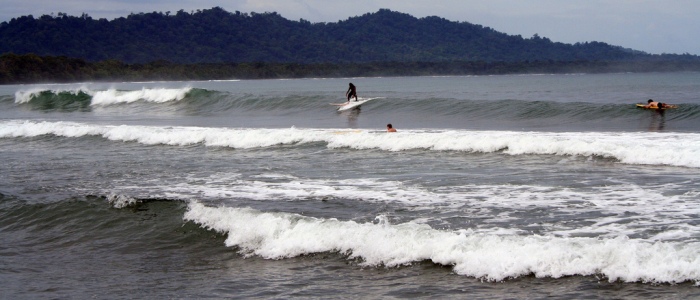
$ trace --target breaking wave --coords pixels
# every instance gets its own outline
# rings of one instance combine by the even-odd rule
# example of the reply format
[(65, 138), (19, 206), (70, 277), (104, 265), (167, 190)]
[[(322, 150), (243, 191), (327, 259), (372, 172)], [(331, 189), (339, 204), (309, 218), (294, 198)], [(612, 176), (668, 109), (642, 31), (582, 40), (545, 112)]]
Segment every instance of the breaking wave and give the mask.
[(665, 165), (700, 168), (700, 134), (663, 132), (648, 133), (636, 132), (532, 132), (498, 131), (436, 130), (403, 130), (397, 134), (388, 134), (384, 132), (363, 130), (323, 129), (301, 129), (297, 128), (277, 129), (261, 129), (239, 128), (103, 125), (68, 122), (44, 122), (12, 120), (0, 122), (0, 138), (32, 137), (50, 135), (71, 138), (87, 136), (97, 136), (114, 141), (135, 142), (147, 145), (159, 145), (182, 146), (200, 144), (208, 147), (255, 148), (322, 143), (328, 148), (375, 149), (390, 151), (422, 150), (427, 151), (455, 151), (473, 153), (501, 153), (511, 155), (597, 156), (611, 158), (629, 164)]
[(391, 225), (389, 218), (380, 215), (371, 223), (307, 217), (288, 213), (269, 213), (247, 208), (209, 207), (193, 200), (184, 216), (185, 220), (195, 222), (203, 227), (226, 235), (226, 246), (239, 248), (242, 254), (259, 256), (269, 259), (278, 259), (323, 252), (337, 252), (347, 255), (349, 259), (357, 259), (365, 266), (402, 266), (426, 260), (440, 265), (451, 266), (457, 274), (497, 281), (528, 275), (557, 278), (575, 275), (603, 275), (610, 281), (667, 283), (696, 282), (700, 279), (700, 251), (697, 243), (650, 242), (622, 237), (611, 239), (583, 238), (564, 238), (548, 236), (530, 236), (487, 234), (477, 234), (469, 230), (447, 231), (434, 229), (427, 225), (411, 222)]

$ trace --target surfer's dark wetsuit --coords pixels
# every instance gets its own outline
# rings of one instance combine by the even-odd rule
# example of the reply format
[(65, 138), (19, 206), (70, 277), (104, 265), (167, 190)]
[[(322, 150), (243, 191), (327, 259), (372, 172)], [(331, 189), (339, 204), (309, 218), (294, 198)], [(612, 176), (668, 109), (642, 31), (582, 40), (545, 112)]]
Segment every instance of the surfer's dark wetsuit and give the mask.
[(349, 88), (347, 92), (346, 91), (347, 101), (350, 101), (350, 98), (354, 97), (356, 102), (357, 100), (358, 102), (356, 91), (356, 87), (351, 83), (349, 83)]

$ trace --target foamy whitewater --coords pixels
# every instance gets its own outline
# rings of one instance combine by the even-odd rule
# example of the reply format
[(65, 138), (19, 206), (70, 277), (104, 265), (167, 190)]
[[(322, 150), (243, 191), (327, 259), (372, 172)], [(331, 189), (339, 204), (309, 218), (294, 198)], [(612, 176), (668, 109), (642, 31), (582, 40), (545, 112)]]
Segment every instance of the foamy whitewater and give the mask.
[[(537, 75), (509, 76), (376, 78), (191, 82), (110, 83), (0, 86), (0, 256), (5, 257), (0, 274), (2, 297), (63, 298), (125, 297), (134, 298), (339, 298), (698, 298), (700, 289), (700, 73)], [(342, 102), (348, 82), (356, 84), (361, 99), (374, 99), (355, 110), (339, 111), (332, 103)], [(678, 105), (677, 109), (662, 111), (638, 109), (633, 105), (651, 98)], [(385, 124), (392, 123), (398, 132), (386, 133)]]
[(496, 152), (510, 155), (547, 154), (566, 156), (597, 156), (613, 158), (628, 164), (670, 165), (700, 168), (700, 133), (620, 133), (602, 132), (592, 133), (570, 132), (561, 133), (541, 132), (431, 130), (406, 130), (400, 135), (390, 135), (373, 130), (299, 129), (293, 127), (289, 129), (248, 129), (197, 127), (107, 126), (65, 122), (50, 122), (8, 121), (0, 123), (0, 137), (32, 137), (49, 134), (64, 137), (99, 136), (112, 141), (137, 142), (148, 146), (157, 144), (179, 146), (202, 144), (209, 147), (251, 148), (281, 145), (298, 145), (323, 142), (329, 148), (377, 149), (389, 151), (423, 150), (491, 153)]
[(69, 89), (49, 89), (41, 87), (36, 87), (28, 90), (20, 90), (15, 93), (15, 103), (28, 103), (34, 99), (40, 98), (42, 94), (59, 95), (63, 94), (64, 96), (68, 95), (77, 96), (81, 94), (89, 95), (91, 99), (90, 104), (95, 106), (100, 105), (109, 105), (123, 103), (131, 103), (137, 101), (142, 101), (160, 103), (182, 100), (192, 88), (166, 89), (168, 88), (143, 89), (135, 91), (121, 91), (114, 89), (110, 89), (102, 91), (94, 91), (89, 88), (84, 87)]

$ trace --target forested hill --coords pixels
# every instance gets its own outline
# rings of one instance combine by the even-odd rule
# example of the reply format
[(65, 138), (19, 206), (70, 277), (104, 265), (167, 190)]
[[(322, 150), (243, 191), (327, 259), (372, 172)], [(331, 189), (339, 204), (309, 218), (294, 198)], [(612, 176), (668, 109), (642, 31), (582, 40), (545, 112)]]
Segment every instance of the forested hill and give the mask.
[(0, 53), (33, 54), (44, 56), (64, 56), (92, 61), (115, 60), (127, 63), (145, 63), (162, 60), (177, 63), (232, 63), (255, 62), (312, 63), (412, 62), (478, 61), (489, 62), (562, 61), (606, 61), (699, 59), (689, 55), (652, 55), (599, 42), (569, 44), (559, 43), (536, 35), (530, 38), (505, 34), (486, 27), (465, 22), (454, 22), (438, 17), (419, 18), (385, 9), (334, 23), (312, 23), (303, 19), (298, 21), (288, 20), (276, 13), (251, 13), (229, 12), (216, 7), (191, 13), (180, 10), (174, 14), (157, 12), (134, 14), (109, 21), (105, 19), (94, 19), (84, 14), (78, 17), (60, 13), (56, 16), (22, 16), (0, 24)]

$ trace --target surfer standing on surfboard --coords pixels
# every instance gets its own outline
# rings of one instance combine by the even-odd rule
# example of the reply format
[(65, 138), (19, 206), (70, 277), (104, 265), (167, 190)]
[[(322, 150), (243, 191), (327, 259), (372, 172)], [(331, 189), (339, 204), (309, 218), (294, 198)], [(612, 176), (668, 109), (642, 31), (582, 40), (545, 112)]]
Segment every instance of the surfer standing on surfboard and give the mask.
[(350, 83), (349, 84), (349, 88), (347, 92), (346, 91), (347, 101), (349, 102), (351, 97), (354, 97), (356, 102), (357, 101), (358, 101), (356, 92), (356, 88), (354, 84)]

